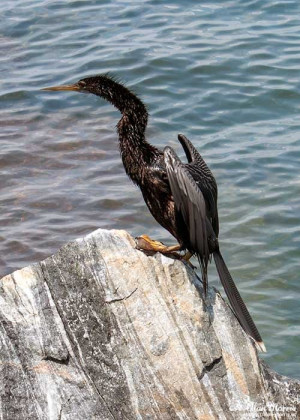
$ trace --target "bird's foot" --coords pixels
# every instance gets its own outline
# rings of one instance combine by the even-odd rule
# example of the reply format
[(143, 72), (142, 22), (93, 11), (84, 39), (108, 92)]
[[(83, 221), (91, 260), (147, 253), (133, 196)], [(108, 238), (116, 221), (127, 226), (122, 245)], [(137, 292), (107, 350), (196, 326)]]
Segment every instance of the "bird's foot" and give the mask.
[[(147, 235), (142, 235), (136, 238), (137, 249), (145, 251), (159, 252), (165, 254), (172, 254), (176, 255), (176, 251), (178, 251), (181, 249), (181, 245), (178, 244), (173, 246), (167, 246), (162, 243), (163, 242), (156, 241), (152, 239)], [(177, 254), (180, 258), (182, 257), (178, 254)]]
[(182, 257), (182, 259), (189, 263), (190, 263), (190, 260), (193, 255), (190, 251), (187, 251)]
[(185, 261), (192, 269), (196, 269), (197, 267), (192, 264), (190, 260), (193, 255), (194, 254), (189, 251), (185, 251), (187, 252), (182, 256), (181, 255), (181, 260)]
[(156, 241), (152, 239), (147, 235), (142, 235), (136, 238), (136, 245), (139, 250), (147, 252), (151, 254), (157, 252), (164, 254), (169, 255), (177, 259), (185, 261), (192, 269), (197, 268), (190, 262), (190, 258), (194, 255), (188, 251), (183, 255), (181, 255), (175, 251), (179, 251), (183, 248), (180, 244), (169, 246), (164, 245), (162, 242)]

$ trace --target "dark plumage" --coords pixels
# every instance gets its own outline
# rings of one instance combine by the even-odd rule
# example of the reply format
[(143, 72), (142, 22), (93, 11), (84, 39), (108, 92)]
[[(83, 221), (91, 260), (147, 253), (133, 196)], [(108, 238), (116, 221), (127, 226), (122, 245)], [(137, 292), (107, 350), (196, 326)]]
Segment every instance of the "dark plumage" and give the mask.
[(121, 156), (126, 173), (130, 178), (141, 190), (144, 199), (151, 213), (160, 225), (169, 231), (177, 240), (181, 249), (186, 249), (197, 256), (200, 263), (205, 295), (207, 291), (207, 267), (211, 255), (213, 255), (219, 276), (232, 307), (240, 323), (246, 332), (253, 338), (260, 350), (266, 351), (264, 345), (257, 329), (233, 281), (220, 252), (218, 241), (219, 227), (217, 204), (217, 185), (214, 177), (205, 162), (189, 140), (181, 134), (178, 138), (185, 152), (188, 163), (182, 163), (172, 148), (167, 147), (162, 151), (148, 143), (145, 138), (145, 132), (148, 118), (148, 114), (145, 106), (139, 98), (123, 85), (107, 75), (100, 75), (85, 78), (72, 85), (47, 88), (44, 90), (69, 90), (95, 94), (107, 100), (121, 112), (122, 116), (117, 126)]

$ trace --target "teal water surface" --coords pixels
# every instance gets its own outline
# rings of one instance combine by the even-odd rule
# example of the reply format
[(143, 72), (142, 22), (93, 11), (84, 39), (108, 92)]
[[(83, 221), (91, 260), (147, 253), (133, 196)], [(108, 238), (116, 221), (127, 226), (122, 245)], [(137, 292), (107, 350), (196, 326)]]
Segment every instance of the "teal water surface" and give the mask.
[[(299, 118), (300, 96), (300, 4), (297, 0), (243, 1), (69, 1), (2, 0), (0, 6), (1, 30), (0, 56), (1, 68), (0, 231), (0, 274), (4, 275), (50, 255), (66, 242), (98, 228), (124, 228), (134, 235), (146, 233), (171, 245), (172, 239), (151, 217), (138, 190), (126, 177), (120, 160), (115, 129), (120, 114), (108, 104), (96, 97), (69, 92), (53, 93), (39, 91), (44, 86), (74, 82), (85, 76), (109, 71), (116, 75), (143, 98), (149, 109), (148, 139), (157, 146), (172, 145), (182, 157), (176, 134), (182, 133), (193, 141), (215, 174), (219, 187), (220, 240), (223, 253), (232, 274), (264, 338), (268, 351), (264, 358), (277, 372), (300, 378), (300, 307), (299, 303), (300, 239), (300, 122)], [(209, 274), (210, 283), (220, 288), (213, 266)]]

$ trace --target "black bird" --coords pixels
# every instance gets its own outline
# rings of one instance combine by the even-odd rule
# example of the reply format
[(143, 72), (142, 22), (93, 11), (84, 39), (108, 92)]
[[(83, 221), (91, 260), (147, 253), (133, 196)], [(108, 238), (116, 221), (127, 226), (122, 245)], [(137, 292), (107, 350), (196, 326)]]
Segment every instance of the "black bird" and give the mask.
[(145, 137), (148, 115), (145, 105), (134, 93), (108, 75), (98, 75), (85, 78), (72, 85), (50, 87), (43, 89), (50, 91), (75, 91), (94, 94), (107, 100), (119, 110), (122, 116), (117, 125), (121, 156), (125, 170), (130, 179), (140, 187), (144, 199), (153, 217), (178, 240), (178, 245), (167, 247), (145, 235), (141, 237), (145, 249), (151, 249), (165, 253), (185, 249), (189, 251), (189, 255), (197, 255), (200, 264), (205, 296), (207, 292), (207, 266), (212, 254), (219, 276), (234, 312), (244, 330), (254, 341), (259, 350), (266, 351), (263, 341), (238, 291), (221, 254), (218, 241), (219, 227), (217, 204), (217, 185), (213, 175), (201, 156), (188, 139), (182, 135), (177, 136), (184, 150), (188, 163), (182, 163), (171, 147), (165, 147), (163, 151), (148, 143)]

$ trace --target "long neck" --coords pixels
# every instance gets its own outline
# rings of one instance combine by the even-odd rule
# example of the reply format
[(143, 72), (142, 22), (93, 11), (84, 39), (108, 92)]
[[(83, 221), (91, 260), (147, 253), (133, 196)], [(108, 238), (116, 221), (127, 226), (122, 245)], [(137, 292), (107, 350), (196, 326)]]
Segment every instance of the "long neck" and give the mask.
[(122, 113), (122, 117), (118, 123), (117, 128), (119, 139), (120, 150), (123, 163), (126, 172), (133, 181), (139, 184), (139, 179), (143, 174), (143, 169), (146, 165), (150, 165), (157, 154), (157, 149), (146, 141), (145, 136), (145, 132), (147, 124), (148, 115), (145, 107), (139, 99), (135, 97), (134, 99), (135, 103), (130, 109), (124, 109)]
[(151, 163), (158, 153), (158, 149), (148, 143), (145, 138), (145, 132), (148, 118), (148, 114), (145, 106), (139, 98), (124, 86), (114, 81), (110, 80), (110, 84), (101, 95), (115, 106), (121, 112), (122, 116), (117, 125), (117, 130), (119, 137), (120, 150), (123, 163), (125, 170), (128, 175), (135, 183), (140, 184), (143, 173), (143, 168)]

